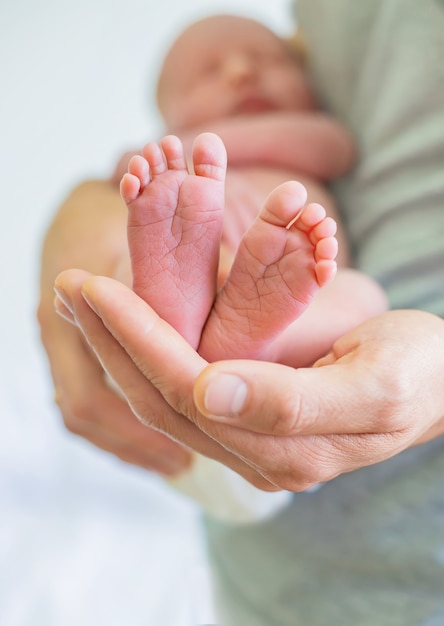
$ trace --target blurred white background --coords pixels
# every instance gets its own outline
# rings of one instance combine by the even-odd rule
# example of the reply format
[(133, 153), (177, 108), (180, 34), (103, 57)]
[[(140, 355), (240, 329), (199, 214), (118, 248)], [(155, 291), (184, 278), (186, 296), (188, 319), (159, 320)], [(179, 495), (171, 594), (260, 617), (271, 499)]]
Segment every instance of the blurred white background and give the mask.
[(15, 0), (0, 7), (0, 107), (1, 253), (0, 450), (0, 625), (5, 626), (140, 626), (190, 626), (214, 622), (207, 568), (198, 509), (150, 474), (125, 465), (66, 432), (52, 401), (52, 387), (35, 320), (41, 238), (56, 208), (73, 185), (85, 178), (107, 176), (120, 153), (160, 135), (161, 129), (151, 96), (156, 73), (165, 48), (179, 27), (204, 13), (234, 12), (261, 18), (283, 35), (292, 31), (290, 0), (265, 0), (209, 1), (149, 0)]

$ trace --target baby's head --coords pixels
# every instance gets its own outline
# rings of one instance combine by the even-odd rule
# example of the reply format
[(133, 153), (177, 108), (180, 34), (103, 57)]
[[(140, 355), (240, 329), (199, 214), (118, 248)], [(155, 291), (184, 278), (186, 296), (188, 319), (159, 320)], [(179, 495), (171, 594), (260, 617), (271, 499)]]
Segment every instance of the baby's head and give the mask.
[(251, 19), (233, 15), (217, 15), (195, 22), (179, 35), (167, 54), (162, 67), (158, 83), (158, 101), (159, 109), (169, 130), (174, 132), (200, 125), (212, 120), (244, 114), (252, 114), (276, 110), (309, 110), (315, 107), (314, 97), (301, 60), (287, 43), (261, 23)]

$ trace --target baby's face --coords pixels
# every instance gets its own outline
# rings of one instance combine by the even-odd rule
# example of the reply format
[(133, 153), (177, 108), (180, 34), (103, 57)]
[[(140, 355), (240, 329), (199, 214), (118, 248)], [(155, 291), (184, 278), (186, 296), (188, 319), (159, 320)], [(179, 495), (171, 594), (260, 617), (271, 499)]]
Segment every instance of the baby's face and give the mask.
[(159, 105), (169, 130), (176, 131), (201, 125), (212, 120), (245, 114), (253, 114), (276, 110), (306, 110), (314, 108), (314, 99), (303, 68), (276, 35), (257, 22), (244, 18), (228, 16), (218, 16), (203, 20), (193, 25), (182, 34), (173, 46), (164, 63), (159, 83)]

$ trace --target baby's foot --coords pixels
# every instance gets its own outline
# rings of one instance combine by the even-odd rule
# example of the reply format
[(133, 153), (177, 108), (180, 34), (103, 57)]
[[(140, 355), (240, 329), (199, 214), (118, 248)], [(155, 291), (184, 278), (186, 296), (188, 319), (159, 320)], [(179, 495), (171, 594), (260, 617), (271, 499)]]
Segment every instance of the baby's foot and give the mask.
[(332, 280), (336, 272), (335, 258), (337, 253), (336, 224), (332, 218), (327, 217), (323, 206), (314, 203), (306, 205), (307, 195), (305, 188), (299, 183), (291, 181), (280, 185), (269, 195), (261, 212), (241, 241), (230, 273), (218, 296), (204, 331), (199, 351), (208, 360), (227, 358), (269, 358), (272, 343), (287, 327), (305, 311), (320, 288)]
[(181, 141), (176, 136), (167, 136), (159, 144), (151, 143), (143, 149), (143, 156), (134, 156), (121, 182), (121, 194), (129, 209), (128, 224), (128, 239), (132, 266), (134, 290), (187, 339), (194, 347), (198, 345), (202, 329), (215, 297), (220, 240), (223, 217), (226, 153), (222, 141), (215, 135), (205, 132), (196, 138), (193, 148), (193, 173), (189, 173)]

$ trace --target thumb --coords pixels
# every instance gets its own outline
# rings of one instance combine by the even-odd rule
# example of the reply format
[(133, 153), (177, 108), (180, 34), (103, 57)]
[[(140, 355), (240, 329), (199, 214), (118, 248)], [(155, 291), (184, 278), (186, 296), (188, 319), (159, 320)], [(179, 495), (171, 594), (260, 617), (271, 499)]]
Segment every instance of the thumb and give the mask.
[(215, 362), (204, 368), (195, 381), (194, 400), (200, 412), (210, 419), (254, 432), (277, 436), (337, 434), (371, 432), (371, 411), (374, 400), (372, 388), (361, 375), (359, 367), (336, 363), (314, 368), (294, 369), (280, 364), (254, 361), (239, 360)]

